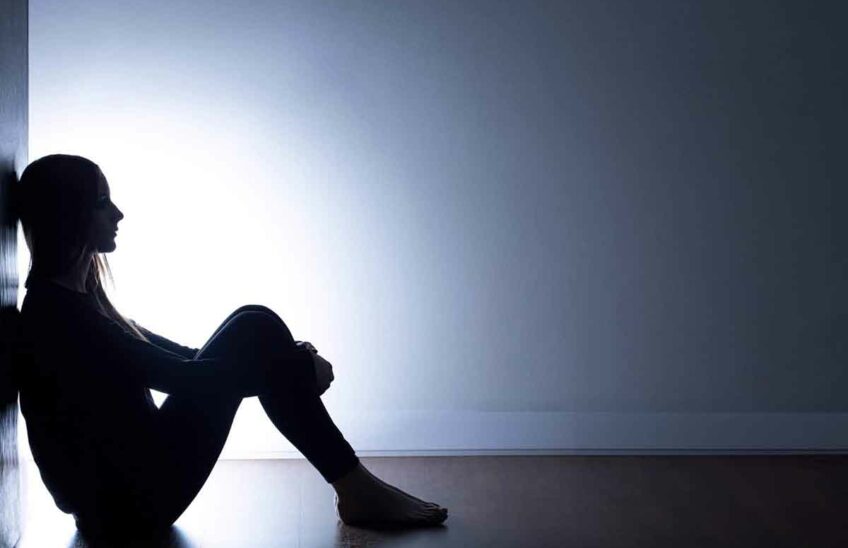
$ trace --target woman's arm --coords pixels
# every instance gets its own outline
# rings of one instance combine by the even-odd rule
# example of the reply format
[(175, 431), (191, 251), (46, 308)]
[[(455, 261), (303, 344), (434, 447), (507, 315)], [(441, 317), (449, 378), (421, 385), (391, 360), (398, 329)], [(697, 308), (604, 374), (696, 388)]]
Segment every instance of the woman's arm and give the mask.
[(159, 347), (186, 358), (194, 358), (199, 351), (199, 349), (191, 348), (177, 343), (151, 331), (143, 327), (133, 320), (131, 320), (135, 327), (139, 329), (150, 341), (152, 343)]
[[(92, 360), (95, 367), (101, 363), (107, 370), (102, 371), (103, 379), (108, 375), (127, 375), (140, 384), (168, 394), (193, 393), (226, 394), (236, 394), (242, 397), (251, 397), (267, 391), (268, 386), (281, 382), (292, 382), (274, 377), (274, 372), (286, 369), (288, 374), (294, 371), (298, 382), (315, 386), (315, 375), (312, 356), (308, 349), (298, 348), (277, 356), (263, 356), (213, 357), (195, 358), (172, 351), (155, 343), (168, 340), (147, 330), (141, 332), (152, 335), (153, 344), (141, 340), (131, 335), (115, 322), (93, 311), (89, 318), (95, 325), (88, 325), (87, 321), (76, 324), (85, 331), (70, 339), (80, 342), (80, 346), (74, 354)], [(263, 359), (266, 363), (247, 365), (241, 362), (252, 359)], [(191, 349), (169, 341), (163, 343), (182, 348), (181, 353)], [(276, 362), (292, 360), (297, 363), (280, 364)]]

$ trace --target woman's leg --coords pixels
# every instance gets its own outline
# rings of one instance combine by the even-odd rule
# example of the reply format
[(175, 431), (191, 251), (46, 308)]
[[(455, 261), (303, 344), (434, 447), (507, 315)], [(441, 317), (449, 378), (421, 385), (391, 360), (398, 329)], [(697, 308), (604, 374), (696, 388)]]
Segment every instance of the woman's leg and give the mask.
[[(259, 395), (259, 400), (269, 418), (276, 427), (307, 459), (318, 471), (327, 483), (332, 483), (349, 472), (358, 465), (359, 461), (353, 449), (333, 422), (318, 394), (313, 390), (302, 390), (293, 382), (279, 387), (270, 387), (266, 393)], [(253, 327), (258, 331), (267, 333), (265, 340), (271, 340), (290, 349), (296, 346), (292, 335), (283, 320), (269, 308), (257, 305), (250, 305), (253, 319), (257, 324)]]
[[(170, 447), (167, 470), (161, 470), (171, 488), (162, 507), (171, 523), (179, 516), (195, 497), (211, 472), (224, 445), (241, 399), (237, 395), (213, 397), (181, 394), (168, 396), (159, 411), (166, 447)], [(261, 404), (276, 427), (316, 468), (328, 482), (333, 482), (357, 466), (358, 458), (331, 419), (317, 394), (292, 382), (268, 387), (268, 392), (259, 396)], [(235, 355), (238, 348), (246, 344), (254, 345), (269, 354), (294, 347), (294, 341), (285, 323), (269, 309), (254, 304), (237, 310), (226, 319), (200, 351), (197, 357)], [(256, 367), (260, 364), (241, 362), (239, 367)]]
[(281, 318), (269, 308), (263, 305), (253, 304), (249, 304), (247, 305), (242, 305), (230, 314), (218, 327), (208, 339), (208, 340), (200, 350), (201, 354), (206, 348), (215, 338), (222, 329), (228, 324), (231, 319), (240, 314), (246, 312), (260, 312), (265, 313), (281, 323), (283, 323)]
[[(348, 524), (406, 526), (435, 525), (447, 518), (447, 510), (434, 503), (424, 501), (380, 480), (363, 466), (330, 418), (316, 392), (299, 388), (296, 382), (285, 383), (285, 375), (281, 375), (283, 381), (260, 396), (260, 401), (273, 423), (306, 457), (336, 491), (338, 516)], [(206, 480), (222, 449), (240, 400), (237, 396), (216, 400), (169, 396), (160, 411), (169, 432), (174, 459), (181, 462), (170, 470), (171, 484), (178, 486), (166, 522), (168, 526), (174, 522), (193, 499)], [(295, 345), (292, 336), (282, 319), (269, 309), (254, 304), (237, 310), (226, 320), (197, 355), (233, 354), (241, 345), (252, 344), (270, 353), (290, 350)], [(244, 362), (241, 366), (256, 366)]]
[[(437, 504), (422, 500), (387, 483), (370, 473), (355, 457), (348, 460), (353, 466), (345, 465), (346, 473), (322, 473), (327, 481), (331, 483), (336, 492), (337, 516), (347, 524), (382, 527), (439, 525), (447, 518), (447, 509)], [(274, 421), (273, 414), (280, 413), (282, 422), (291, 417), (296, 417), (298, 412), (303, 406), (292, 400), (296, 404), (286, 410), (281, 404), (286, 400), (273, 400), (273, 404), (262, 401), (268, 414)], [(295, 438), (302, 435), (305, 443), (309, 444), (309, 436), (307, 432), (299, 432), (287, 431), (278, 425), (279, 429), (294, 443)], [(314, 452), (325, 455), (345, 455), (348, 451), (343, 447), (334, 447)], [(266, 313), (288, 330), (283, 321), (271, 310), (260, 306), (258, 310)], [(336, 436), (326, 436), (327, 441), (343, 440), (340, 433)], [(311, 457), (310, 461), (321, 471), (321, 467)], [(301, 445), (295, 444), (303, 453), (307, 454)], [(334, 430), (332, 422), (327, 415), (327, 420)], [(320, 399), (316, 397), (312, 400), (320, 403)], [(321, 411), (326, 414), (322, 404)], [(287, 339), (291, 339), (290, 333)]]

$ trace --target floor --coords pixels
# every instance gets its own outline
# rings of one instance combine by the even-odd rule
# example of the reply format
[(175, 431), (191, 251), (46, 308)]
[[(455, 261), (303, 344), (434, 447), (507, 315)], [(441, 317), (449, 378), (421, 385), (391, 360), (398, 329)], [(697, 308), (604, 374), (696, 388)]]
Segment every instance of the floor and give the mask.
[[(374, 531), (346, 526), (336, 520), (332, 490), (305, 460), (220, 461), (197, 499), (176, 523), (162, 547), (386, 547), (715, 547), (848, 546), (848, 456), (535, 456), (491, 457), (384, 457), (361, 458), (374, 474), (424, 499), (434, 501), (450, 509), (449, 519), (440, 527), (407, 531)], [(24, 502), (25, 526), (20, 548), (82, 548), (88, 546), (75, 530), (73, 520), (54, 507), (31, 462), (25, 462), (27, 498)]]

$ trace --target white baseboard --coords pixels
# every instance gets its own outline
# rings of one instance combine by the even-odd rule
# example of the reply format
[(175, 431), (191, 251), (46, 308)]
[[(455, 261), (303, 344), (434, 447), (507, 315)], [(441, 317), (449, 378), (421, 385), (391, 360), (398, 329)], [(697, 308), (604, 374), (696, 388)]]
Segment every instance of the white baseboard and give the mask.
[[(335, 418), (337, 425), (360, 456), (492, 455), (647, 454), (766, 454), (848, 453), (848, 414), (840, 413), (628, 413), (516, 412), (364, 411)], [(221, 457), (225, 459), (296, 458), (302, 456), (272, 426), (259, 406), (252, 408), (245, 401)]]

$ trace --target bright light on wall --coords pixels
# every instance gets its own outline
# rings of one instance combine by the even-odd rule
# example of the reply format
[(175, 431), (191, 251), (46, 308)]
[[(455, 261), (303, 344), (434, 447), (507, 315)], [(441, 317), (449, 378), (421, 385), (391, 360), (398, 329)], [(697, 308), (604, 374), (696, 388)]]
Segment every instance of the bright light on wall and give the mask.
[[(378, 393), (383, 382), (391, 382), (392, 375), (366, 375), (380, 366), (368, 358), (378, 345), (399, 355), (404, 341), (403, 325), (395, 324), (391, 340), (379, 340), (390, 322), (383, 309), (395, 309), (411, 298), (398, 283), (397, 266), (380, 261), (400, 254), (385, 251), (404, 237), (402, 225), (390, 232), (373, 225), (381, 218), (360, 213), (369, 200), (363, 190), (351, 198), (340, 183), (349, 175), (319, 171), (322, 143), (297, 142), (297, 146), (280, 147), (281, 136), (263, 132), (261, 125), (245, 122), (251, 115), (247, 104), (242, 119), (211, 98), (180, 105), (151, 101), (145, 107), (147, 115), (110, 109), (85, 97), (64, 111), (61, 124), (38, 125), (40, 119), (50, 120), (49, 106), (38, 102), (37, 86), (33, 104), (32, 159), (56, 152), (78, 153), (98, 163), (109, 181), (113, 200), (123, 212), (115, 251), (107, 255), (117, 284), (111, 294), (118, 309), (144, 326), (178, 342), (198, 348), (233, 309), (252, 302), (269, 306), (284, 318), (297, 339), (312, 341), (335, 366), (337, 381), (322, 399), (344, 423), (355, 425), (358, 411), (387, 402), (367, 397), (365, 392)], [(223, 456), (260, 456), (265, 452), (294, 451), (266, 419), (256, 397), (244, 401)], [(18, 247), (22, 280), (30, 258), (25, 245)], [(222, 132), (215, 112), (229, 121)], [(154, 398), (160, 405), (166, 395), (153, 391)], [(276, 146), (280, 152), (272, 157), (262, 155)], [(309, 132), (289, 128), (292, 134), (309, 136)]]
[[(237, 123), (230, 124), (226, 134), (188, 122), (194, 119), (191, 112), (174, 112), (162, 105), (154, 117), (104, 115), (86, 111), (82, 119), (66, 119), (68, 132), (33, 133), (32, 159), (58, 151), (80, 154), (98, 162), (109, 180), (114, 202), (124, 211), (115, 252), (108, 255), (115, 277), (114, 302), (121, 311), (152, 330), (190, 346), (201, 347), (209, 335), (230, 311), (246, 303), (264, 303), (286, 317), (292, 329), (322, 320), (313, 316), (298, 295), (318, 278), (287, 260), (315, 246), (309, 237), (307, 205), (293, 194), (287, 200), (284, 185), (276, 189), (277, 200), (263, 193), (261, 169), (248, 161), (251, 136), (237, 134)], [(23, 281), (30, 258), (26, 245), (20, 245), (18, 258)], [(248, 439), (263, 420), (240, 420)], [(254, 398), (243, 406), (249, 415), (262, 414)], [(159, 405), (166, 395), (153, 391)]]
[[(832, 348), (839, 300), (837, 239), (831, 225), (832, 165), (822, 160), (841, 130), (832, 114), (841, 112), (832, 77), (840, 71), (816, 48), (821, 35), (808, 26), (800, 31), (816, 40), (795, 40), (783, 11), (720, 6), (670, 12), (658, 2), (636, 11), (607, 3), (370, 2), (151, 0), (140, 4), (95, 0), (30, 0), (30, 154), (77, 153), (100, 163), (125, 214), (111, 259), (118, 285), (113, 297), (120, 310), (153, 331), (198, 348), (229, 313), (242, 304), (263, 304), (279, 312), (297, 339), (310, 340), (334, 365), (337, 380), (322, 399), (357, 449), (504, 449), (630, 444), (628, 413), (839, 409), (839, 391), (827, 390), (844, 368)], [(254, 400), (245, 402), (231, 434), (232, 446), (267, 452), (284, 446)], [(671, 446), (652, 434), (648, 417), (644, 439)], [(605, 412), (625, 414), (605, 429)]]

